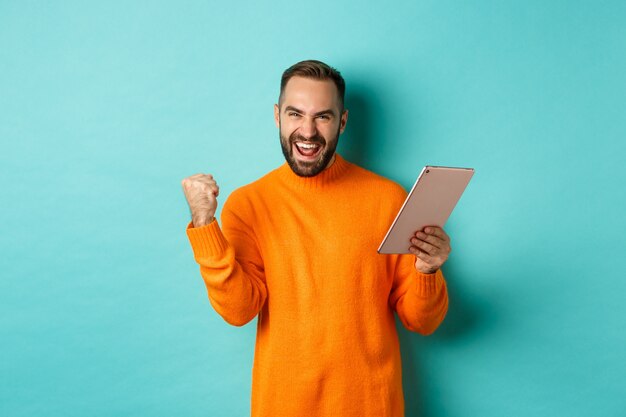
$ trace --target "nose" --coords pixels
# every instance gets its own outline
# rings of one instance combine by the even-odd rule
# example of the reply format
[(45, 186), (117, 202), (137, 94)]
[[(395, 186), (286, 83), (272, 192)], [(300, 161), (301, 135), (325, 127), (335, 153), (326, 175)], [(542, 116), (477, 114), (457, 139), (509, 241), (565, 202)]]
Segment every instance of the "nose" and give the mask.
[(302, 124), (300, 127), (300, 134), (304, 137), (308, 139), (314, 137), (317, 133), (317, 129), (314, 118), (304, 117), (303, 120)]

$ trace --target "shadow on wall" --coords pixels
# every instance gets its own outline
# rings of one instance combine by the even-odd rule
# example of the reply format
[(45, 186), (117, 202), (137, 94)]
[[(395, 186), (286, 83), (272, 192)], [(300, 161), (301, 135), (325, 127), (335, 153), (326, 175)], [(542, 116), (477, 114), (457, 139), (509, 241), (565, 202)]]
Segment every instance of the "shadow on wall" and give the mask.
[[(400, 146), (405, 145), (406, 136), (398, 133), (403, 122), (402, 117), (407, 117), (397, 110), (407, 106), (406, 102), (402, 99), (402, 92), (393, 90), (389, 87), (389, 83), (383, 88), (375, 83), (351, 82), (346, 93), (346, 107), (349, 112), (347, 127), (339, 141), (338, 152), (349, 161), (367, 169), (390, 178), (396, 181), (406, 188), (412, 186), (414, 178), (403, 179), (390, 177), (390, 167), (389, 158), (397, 154)], [(419, 113), (412, 102), (411, 117), (416, 118), (415, 113)], [(411, 148), (415, 149), (414, 143)]]
[(478, 331), (485, 331), (485, 319), (489, 314), (490, 304), (487, 300), (479, 301), (474, 297), (470, 300), (460, 286), (455, 284), (461, 282), (465, 279), (462, 265), (457, 265), (453, 258), (443, 266), (443, 271), (446, 278), (449, 301), (449, 308), (445, 319), (438, 329), (431, 335), (426, 337), (406, 330), (397, 318), (396, 321), (401, 345), (404, 397), (405, 395), (405, 417), (436, 417), (438, 413), (444, 406), (445, 398), (431, 396), (434, 393), (445, 391), (445, 387), (437, 387), (432, 385), (432, 381), (442, 378), (428, 378), (429, 373), (436, 374), (443, 371), (428, 365), (428, 359), (433, 356), (437, 356), (437, 351), (439, 347), (462, 344), (476, 337)]
[[(410, 332), (396, 319), (401, 346), (403, 369), (403, 384), (405, 400), (405, 417), (435, 417), (436, 409), (441, 409), (442, 404), (437, 404), (445, 399), (429, 397), (428, 393), (436, 392), (438, 390), (427, 386), (427, 380), (424, 369), (430, 350), (437, 349), (437, 345), (461, 343), (471, 337), (485, 315), (480, 306), (486, 303), (478, 304), (474, 298), (471, 303), (462, 290), (455, 282), (461, 282), (464, 274), (463, 267), (455, 264), (453, 259), (442, 268), (447, 279), (450, 302), (448, 312), (444, 321), (434, 334), (426, 337)], [(348, 125), (339, 142), (338, 152), (348, 160), (375, 172), (382, 161), (376, 161), (383, 146), (393, 146), (388, 137), (375, 137), (388, 130), (384, 126), (392, 122), (380, 103), (391, 101), (380, 96), (384, 94), (362, 84), (355, 84), (347, 91), (346, 106), (349, 111)], [(438, 372), (435, 368), (430, 372)]]
[(347, 125), (346, 129), (340, 138), (337, 151), (347, 160), (360, 166), (374, 171), (375, 161), (376, 155), (373, 154), (375, 137), (374, 139), (373, 134), (375, 128), (372, 124), (372, 114), (379, 109), (374, 109), (372, 103), (375, 103), (376, 93), (364, 86), (358, 84), (354, 86), (350, 85), (350, 89), (346, 93), (346, 107), (349, 112)]

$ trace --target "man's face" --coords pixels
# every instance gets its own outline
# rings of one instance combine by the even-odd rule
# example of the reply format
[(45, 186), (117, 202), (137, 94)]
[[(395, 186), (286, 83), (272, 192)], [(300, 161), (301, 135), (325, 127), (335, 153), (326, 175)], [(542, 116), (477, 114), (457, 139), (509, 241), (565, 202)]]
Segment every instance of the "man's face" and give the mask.
[(317, 175), (333, 162), (339, 136), (344, 131), (347, 120), (348, 111), (342, 111), (337, 89), (332, 80), (319, 80), (295, 76), (289, 80), (284, 89), (281, 102), (274, 107), (275, 122), (279, 130), (280, 140), (283, 153), (293, 172), (300, 176), (308, 177)]

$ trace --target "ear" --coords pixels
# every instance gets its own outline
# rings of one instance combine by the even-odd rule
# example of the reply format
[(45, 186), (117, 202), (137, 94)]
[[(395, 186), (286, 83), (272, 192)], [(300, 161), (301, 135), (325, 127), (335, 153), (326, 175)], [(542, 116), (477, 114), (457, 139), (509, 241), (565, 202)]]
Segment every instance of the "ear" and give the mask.
[(280, 109), (278, 104), (275, 104), (274, 107), (274, 115), (275, 123), (277, 128), (280, 128)]
[(340, 133), (341, 135), (344, 131), (347, 123), (348, 117), (348, 110), (344, 110), (341, 116), (340, 125)]

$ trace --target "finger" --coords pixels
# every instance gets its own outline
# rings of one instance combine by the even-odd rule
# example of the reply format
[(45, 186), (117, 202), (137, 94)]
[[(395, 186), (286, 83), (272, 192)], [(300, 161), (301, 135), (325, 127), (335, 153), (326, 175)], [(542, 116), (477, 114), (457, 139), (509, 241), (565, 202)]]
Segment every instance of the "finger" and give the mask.
[(195, 183), (187, 178), (182, 181), (182, 188), (186, 196), (194, 193), (194, 189), (196, 188)]
[(209, 192), (209, 191), (213, 192), (217, 192), (219, 189), (218, 185), (213, 181), (206, 181), (208, 182), (201, 181), (195, 180), (197, 181), (192, 182), (190, 188), (194, 189), (200, 192), (205, 192), (203, 191)]
[(205, 177), (199, 177), (191, 176), (193, 177), (189, 177), (182, 179), (181, 183), (183, 187), (192, 186), (196, 184), (216, 184), (215, 180), (211, 178)]
[(414, 239), (411, 239), (411, 243), (421, 251), (425, 252), (430, 255), (436, 255), (437, 252), (439, 252), (439, 248), (434, 246), (431, 244), (427, 242), (420, 240), (416, 238), (412, 238)]
[(189, 184), (216, 184), (216, 181), (211, 177), (206, 176), (202, 175), (203, 176), (191, 177), (190, 177), (186, 179)]
[(203, 177), (202, 178), (198, 178), (193, 180), (193, 183), (200, 184), (214, 185), (217, 184), (215, 180), (211, 178)]
[(212, 188), (216, 188), (218, 186), (215, 184), (206, 184), (201, 182), (189, 180), (183, 180), (182, 186), (183, 190), (186, 194), (192, 195), (205, 193), (212, 192)]
[(429, 235), (423, 232), (416, 232), (415, 237), (420, 240), (427, 242), (432, 245), (440, 249), (446, 246), (446, 241), (437, 236), (431, 235)]
[(438, 237), (445, 241), (449, 241), (449, 237), (442, 228), (441, 228), (437, 226), (429, 226), (424, 229), (424, 231), (426, 234)]
[(414, 246), (409, 247), (409, 251), (415, 255), (418, 258), (428, 265), (429, 267), (432, 266), (434, 267), (434, 258), (428, 254), (422, 251)]
[(193, 195), (197, 196), (199, 198), (205, 198), (207, 197), (212, 198), (218, 194), (216, 193), (220, 190), (216, 186), (198, 185), (193, 192)]
[(197, 182), (188, 182), (183, 184), (183, 191), (185, 195), (189, 198), (198, 199), (207, 198), (212, 199), (219, 196), (219, 187), (215, 184), (208, 184)]

